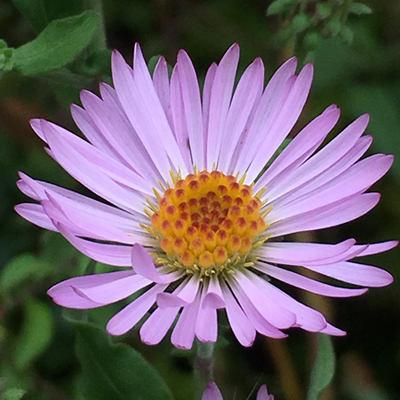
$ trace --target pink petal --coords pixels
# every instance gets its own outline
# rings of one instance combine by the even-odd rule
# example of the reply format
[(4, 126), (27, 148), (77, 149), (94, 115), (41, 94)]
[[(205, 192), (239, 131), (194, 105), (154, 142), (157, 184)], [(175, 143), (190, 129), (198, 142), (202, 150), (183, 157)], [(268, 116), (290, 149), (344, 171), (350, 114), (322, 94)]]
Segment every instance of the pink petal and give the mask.
[(141, 295), (135, 300), (119, 312), (112, 318), (110, 320), (107, 325), (107, 332), (112, 335), (122, 335), (131, 329), (149, 310), (155, 302), (157, 294), (166, 289), (169, 284), (157, 284)]
[(205, 167), (204, 152), (204, 138), (202, 120), (202, 112), (199, 86), (195, 70), (189, 57), (185, 51), (181, 50), (178, 54), (177, 69), (179, 77), (180, 87), (186, 123), (185, 128), (187, 132), (192, 156), (192, 162), (201, 171)]
[(287, 283), (291, 285), (310, 292), (325, 296), (334, 297), (350, 297), (364, 294), (369, 289), (353, 289), (336, 287), (320, 282), (313, 280), (309, 278), (284, 269), (267, 264), (261, 264), (261, 263), (254, 267), (260, 271), (283, 282)]
[(284, 338), (288, 336), (282, 332), (274, 326), (267, 321), (259, 312), (250, 300), (240, 285), (236, 281), (232, 280), (229, 284), (233, 291), (241, 307), (244, 311), (250, 322), (258, 332), (268, 337), (277, 338)]
[(38, 204), (26, 203), (20, 204), (14, 207), (15, 211), (22, 217), (32, 223), (38, 226), (48, 230), (57, 231), (57, 230), (51, 220), (44, 211), (42, 206)]
[(141, 244), (136, 244), (132, 246), (131, 254), (132, 264), (135, 271), (142, 276), (154, 282), (159, 283), (169, 283), (174, 281), (178, 279), (180, 274), (168, 274), (160, 275), (151, 257)]
[(256, 332), (249, 320), (232, 295), (229, 289), (224, 282), (222, 285), (222, 289), (226, 306), (226, 311), (229, 323), (235, 336), (241, 345), (248, 347), (252, 345), (255, 339)]
[(198, 312), (199, 308), (200, 300), (200, 295), (197, 295), (196, 299), (191, 303), (184, 308), (173, 331), (171, 336), (171, 340), (172, 344), (178, 348), (183, 349), (191, 349), (192, 347), (195, 336), (195, 329)]
[(366, 193), (368, 194), (357, 195), (344, 200), (339, 201), (334, 204), (329, 204), (312, 211), (297, 215), (287, 219), (274, 223), (268, 230), (268, 234), (274, 237), (302, 231), (310, 231), (340, 225), (360, 217), (372, 209), (379, 201), (380, 195), (376, 193)]
[(207, 144), (207, 169), (211, 170), (214, 162), (218, 162), (223, 131), (225, 125), (232, 94), (235, 76), (239, 58), (239, 45), (233, 44), (224, 55), (218, 66), (213, 82), (210, 101), (209, 112), (209, 118)]
[(313, 68), (312, 64), (307, 64), (300, 73), (291, 91), (279, 112), (274, 118), (269, 127), (268, 134), (260, 144), (253, 159), (247, 171), (248, 181), (252, 183), (255, 179), (289, 133), (296, 122), (303, 108), (309, 93), (312, 81), (313, 73)]
[(264, 79), (264, 67), (261, 59), (257, 58), (244, 72), (236, 88), (228, 113), (225, 127), (223, 133), (221, 151), (219, 155), (218, 166), (218, 170), (229, 172), (228, 168), (236, 146), (243, 131), (253, 108), (257, 106), (256, 100), (260, 98), (262, 92)]
[(81, 288), (77, 286), (72, 286), (79, 291), (78, 292), (94, 302), (106, 304), (110, 304), (123, 299), (129, 296), (152, 283), (153, 282), (136, 274), (129, 276), (120, 278), (110, 282), (87, 288)]
[(218, 387), (214, 381), (210, 381), (207, 386), (203, 393), (202, 398), (201, 400), (223, 400), (222, 394), (221, 393)]
[(135, 273), (131, 270), (126, 271), (122, 271), (100, 274), (75, 277), (64, 281), (54, 286), (48, 290), (47, 294), (52, 297), (54, 302), (64, 307), (79, 309), (87, 309), (100, 307), (109, 303), (100, 302), (96, 302), (89, 299), (78, 294), (73, 288), (83, 289), (111, 283), (117, 280), (132, 276)]
[(280, 303), (276, 301), (272, 295), (270, 295), (268, 290), (264, 290), (246, 275), (242, 273), (237, 273), (231, 279), (237, 282), (245, 292), (247, 296), (257, 310), (269, 323), (277, 328), (282, 329), (288, 328), (294, 325), (296, 321), (295, 314), (288, 308), (282, 307)]
[(161, 341), (165, 336), (172, 325), (179, 311), (179, 307), (174, 308), (165, 308), (163, 309), (157, 308), (144, 323), (139, 331), (142, 342), (148, 345), (155, 345), (161, 342)]

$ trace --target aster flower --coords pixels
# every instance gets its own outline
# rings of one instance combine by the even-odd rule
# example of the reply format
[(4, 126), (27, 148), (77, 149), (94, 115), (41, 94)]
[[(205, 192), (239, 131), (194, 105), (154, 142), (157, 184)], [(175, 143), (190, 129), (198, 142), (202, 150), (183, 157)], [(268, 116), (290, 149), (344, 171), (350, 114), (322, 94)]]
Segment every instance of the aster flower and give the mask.
[[(223, 400), (222, 394), (221, 393), (218, 387), (214, 381), (210, 381), (203, 393), (202, 400)], [(267, 390), (267, 386), (265, 384), (260, 387), (260, 388), (257, 394), (257, 396), (256, 400), (274, 400), (274, 396), (273, 395), (269, 395)]]
[[(151, 77), (139, 46), (135, 45), (133, 70), (116, 51), (112, 57), (113, 88), (104, 83), (100, 85), (101, 98), (87, 91), (81, 93), (82, 108), (72, 105), (72, 116), (87, 141), (46, 120), (32, 120), (32, 128), (47, 145), (47, 152), (76, 180), (109, 203), (101, 202), (45, 182), (35, 180), (22, 173), (18, 188), (39, 203), (17, 205), (17, 212), (32, 223), (60, 233), (81, 252), (96, 261), (125, 269), (108, 273), (71, 278), (52, 287), (48, 293), (58, 305), (78, 309), (90, 309), (116, 302), (137, 293), (136, 298), (109, 321), (107, 331), (114, 336), (126, 333), (156, 306), (139, 330), (142, 341), (153, 346), (162, 340), (177, 319), (170, 339), (179, 348), (190, 349), (195, 337), (204, 342), (216, 342), (218, 333), (217, 309), (225, 309), (232, 331), (243, 346), (251, 346), (257, 333), (274, 338), (287, 337), (282, 330), (292, 327), (333, 335), (346, 333), (327, 322), (322, 314), (299, 302), (273, 285), (274, 279), (323, 296), (344, 297), (361, 295), (370, 287), (385, 286), (393, 281), (390, 274), (373, 266), (355, 263), (351, 259), (389, 250), (397, 244), (393, 241), (369, 245), (357, 245), (353, 238), (337, 244), (278, 242), (284, 235), (336, 226), (358, 218), (373, 208), (379, 202), (379, 194), (364, 192), (387, 172), (394, 159), (389, 155), (377, 154), (360, 160), (372, 142), (371, 136), (362, 136), (368, 122), (368, 115), (362, 115), (322, 148), (318, 149), (339, 118), (340, 110), (333, 104), (305, 127), (271, 163), (272, 157), (295, 124), (303, 108), (311, 86), (313, 66), (308, 64), (296, 75), (296, 59), (292, 58), (280, 67), (264, 89), (264, 67), (259, 57), (247, 68), (233, 91), (240, 49), (235, 43), (218, 64), (212, 64), (207, 73), (201, 95), (195, 70), (187, 53), (180, 51), (170, 80), (166, 62), (161, 57)], [(338, 287), (314, 280), (285, 267), (298, 266), (341, 281), (361, 286), (357, 288)]]

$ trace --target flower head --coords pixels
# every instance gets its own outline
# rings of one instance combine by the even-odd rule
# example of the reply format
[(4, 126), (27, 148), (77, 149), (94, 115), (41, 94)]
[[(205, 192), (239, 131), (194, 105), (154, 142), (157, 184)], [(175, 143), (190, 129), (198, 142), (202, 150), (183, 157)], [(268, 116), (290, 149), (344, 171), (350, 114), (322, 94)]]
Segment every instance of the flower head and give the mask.
[[(364, 293), (367, 287), (384, 286), (393, 281), (390, 274), (378, 268), (349, 261), (353, 258), (386, 251), (396, 245), (395, 241), (358, 246), (353, 238), (334, 245), (276, 241), (285, 235), (335, 226), (362, 216), (378, 203), (380, 194), (364, 192), (387, 172), (393, 161), (393, 156), (378, 154), (359, 160), (371, 144), (371, 137), (362, 135), (368, 123), (368, 115), (363, 115), (322, 148), (318, 149), (339, 118), (340, 110), (333, 104), (304, 128), (274, 160), (270, 161), (299, 118), (311, 85), (313, 68), (309, 63), (296, 75), (296, 59), (292, 58), (280, 67), (264, 89), (264, 67), (259, 57), (246, 70), (233, 90), (240, 48), (235, 44), (226, 53), (218, 65), (212, 64), (207, 73), (202, 94), (189, 56), (181, 50), (170, 79), (165, 60), (161, 57), (151, 77), (139, 46), (135, 46), (133, 70), (116, 51), (112, 59), (114, 88), (101, 83), (101, 99), (88, 91), (81, 92), (82, 108), (72, 105), (72, 115), (87, 141), (46, 120), (32, 120), (32, 128), (48, 146), (47, 152), (75, 179), (109, 203), (104, 203), (21, 174), (20, 189), (39, 204), (20, 204), (15, 208), (20, 215), (39, 226), (59, 232), (79, 250), (94, 260), (124, 269), (109, 273), (76, 277), (57, 284), (48, 291), (55, 302), (66, 307), (86, 309), (99, 307), (116, 302), (140, 291), (140, 295), (110, 320), (106, 328), (111, 335), (123, 335), (140, 321), (156, 303), (156, 308), (141, 326), (140, 337), (147, 344), (158, 344), (177, 320), (170, 340), (179, 348), (190, 348), (195, 337), (204, 342), (216, 342), (218, 329), (217, 310), (224, 308), (235, 336), (242, 345), (251, 346), (257, 332), (273, 338), (285, 338), (284, 328), (299, 327), (307, 331), (338, 335), (345, 333), (327, 322), (322, 314), (295, 300), (273, 285), (274, 279), (317, 294), (335, 297), (355, 296)], [(363, 288), (336, 287), (306, 277), (283, 266), (298, 266)]]

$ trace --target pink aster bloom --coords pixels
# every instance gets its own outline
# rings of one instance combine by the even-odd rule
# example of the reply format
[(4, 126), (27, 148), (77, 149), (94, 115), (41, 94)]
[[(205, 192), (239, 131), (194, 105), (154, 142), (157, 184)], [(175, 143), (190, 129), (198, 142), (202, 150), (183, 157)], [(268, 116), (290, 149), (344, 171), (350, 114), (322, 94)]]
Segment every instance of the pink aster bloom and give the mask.
[[(214, 381), (210, 381), (203, 393), (202, 398), (202, 400), (223, 400), (222, 394), (221, 393), (218, 387)], [(268, 394), (267, 387), (266, 385), (262, 385), (258, 391), (256, 400), (274, 400), (274, 396)]]
[[(371, 210), (379, 201), (379, 194), (365, 191), (389, 170), (394, 156), (378, 154), (360, 160), (372, 142), (371, 136), (362, 136), (368, 122), (368, 115), (361, 116), (323, 147), (319, 148), (338, 120), (340, 112), (335, 105), (330, 106), (302, 130), (260, 176), (261, 172), (290, 132), (302, 111), (311, 86), (313, 66), (308, 64), (296, 75), (296, 58), (283, 63), (264, 89), (264, 66), (259, 57), (244, 71), (234, 91), (235, 76), (239, 57), (239, 46), (234, 44), (218, 64), (212, 64), (207, 73), (201, 94), (195, 70), (187, 53), (181, 50), (170, 79), (165, 60), (161, 57), (151, 77), (139, 46), (135, 45), (133, 70), (116, 51), (112, 57), (113, 88), (104, 83), (100, 85), (101, 98), (87, 91), (81, 93), (82, 108), (72, 105), (72, 116), (87, 141), (46, 120), (32, 120), (32, 128), (47, 145), (47, 151), (69, 174), (94, 193), (105, 200), (107, 204), (21, 174), (19, 189), (38, 203), (17, 205), (17, 212), (32, 223), (60, 233), (81, 252), (96, 261), (125, 269), (114, 272), (71, 278), (52, 287), (48, 293), (57, 304), (70, 308), (89, 309), (114, 303), (140, 291), (140, 295), (110, 320), (106, 328), (111, 335), (123, 335), (140, 321), (153, 306), (157, 306), (140, 328), (141, 341), (153, 345), (160, 342), (177, 319), (170, 339), (179, 348), (190, 349), (195, 337), (204, 342), (216, 342), (218, 329), (217, 310), (224, 309), (234, 334), (242, 345), (251, 346), (257, 333), (274, 338), (287, 337), (282, 330), (292, 327), (334, 335), (344, 335), (343, 331), (330, 325), (321, 313), (293, 299), (272, 284), (275, 279), (304, 290), (330, 297), (347, 297), (361, 295), (370, 287), (385, 286), (393, 281), (390, 274), (373, 266), (355, 263), (351, 259), (389, 250), (397, 244), (393, 241), (369, 245), (357, 245), (353, 238), (334, 245), (276, 241), (284, 235), (332, 227), (356, 219)], [(295, 266), (362, 287), (358, 288), (337, 287), (315, 280), (285, 267)]]

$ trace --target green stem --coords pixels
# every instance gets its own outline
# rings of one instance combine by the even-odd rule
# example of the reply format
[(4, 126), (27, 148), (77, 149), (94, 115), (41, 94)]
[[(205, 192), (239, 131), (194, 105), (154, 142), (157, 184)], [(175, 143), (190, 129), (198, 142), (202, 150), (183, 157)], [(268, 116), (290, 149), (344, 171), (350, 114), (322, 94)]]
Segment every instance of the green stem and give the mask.
[(201, 400), (203, 392), (207, 385), (209, 381), (213, 379), (214, 353), (214, 343), (204, 343), (197, 340), (197, 350), (196, 357), (194, 363), (195, 390), (195, 400)]

